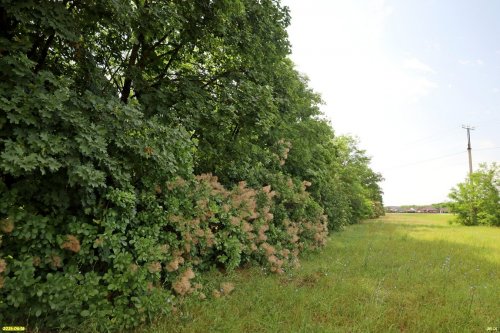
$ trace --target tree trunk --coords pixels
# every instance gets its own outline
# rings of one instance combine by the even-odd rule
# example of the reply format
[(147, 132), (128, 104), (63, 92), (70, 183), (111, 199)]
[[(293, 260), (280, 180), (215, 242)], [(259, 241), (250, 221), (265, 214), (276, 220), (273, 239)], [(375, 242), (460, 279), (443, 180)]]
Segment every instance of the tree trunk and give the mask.
[(127, 72), (127, 75), (125, 79), (121, 94), (121, 100), (126, 104), (127, 104), (131, 89), (132, 81), (131, 72), (136, 62), (140, 45), (139, 41), (138, 43), (137, 43), (133, 46), (129, 60)]

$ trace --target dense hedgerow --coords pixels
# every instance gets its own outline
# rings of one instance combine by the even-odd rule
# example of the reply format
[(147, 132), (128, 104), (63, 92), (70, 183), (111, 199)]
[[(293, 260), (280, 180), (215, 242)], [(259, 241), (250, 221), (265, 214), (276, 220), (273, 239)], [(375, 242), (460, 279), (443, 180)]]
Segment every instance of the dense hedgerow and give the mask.
[(382, 178), (368, 167), (369, 160), (352, 138), (335, 136), (330, 124), (321, 118), (319, 96), (308, 88), (306, 79), (299, 75), (288, 57), (289, 49), (286, 28), (291, 17), (278, 0), (153, 1), (76, 1), (0, 0), (0, 322), (4, 325), (27, 325), (29, 329), (52, 330), (126, 330), (173, 310), (171, 304), (187, 295), (218, 297), (230, 293), (233, 287), (228, 283), (215, 290), (203, 285), (203, 272), (212, 269), (231, 270), (251, 263), (278, 274), (297, 266), (300, 253), (323, 246), (328, 232), (380, 213), (381, 192), (378, 183)]

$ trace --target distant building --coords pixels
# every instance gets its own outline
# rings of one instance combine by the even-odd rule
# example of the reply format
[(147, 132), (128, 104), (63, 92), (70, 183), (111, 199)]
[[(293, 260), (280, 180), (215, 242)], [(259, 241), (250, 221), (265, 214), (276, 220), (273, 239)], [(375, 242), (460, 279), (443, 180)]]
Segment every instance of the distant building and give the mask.
[(400, 207), (396, 206), (389, 206), (385, 207), (386, 212), (391, 213), (400, 213), (402, 211)]
[(419, 211), (419, 212), (426, 213), (439, 213), (439, 210), (437, 208), (430, 206), (426, 207), (422, 207)]

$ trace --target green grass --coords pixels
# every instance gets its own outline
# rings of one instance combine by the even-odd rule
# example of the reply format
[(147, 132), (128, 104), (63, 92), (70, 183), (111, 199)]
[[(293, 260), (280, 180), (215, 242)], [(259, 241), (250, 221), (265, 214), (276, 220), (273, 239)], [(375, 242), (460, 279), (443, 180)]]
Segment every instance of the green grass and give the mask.
[(238, 271), (228, 276), (214, 275), (212, 281), (225, 280), (235, 282), (236, 288), (231, 295), (217, 299), (210, 299), (202, 302), (192, 299), (180, 306), (177, 314), (143, 328), (140, 332), (485, 332), (488, 327), (500, 327), (500, 229), (489, 227), (467, 227), (447, 224), (451, 215), (411, 214), (391, 214), (382, 218), (351, 226), (344, 231), (332, 235), (326, 248), (320, 253), (311, 254), (302, 259), (302, 267), (285, 276), (268, 275), (256, 268)]

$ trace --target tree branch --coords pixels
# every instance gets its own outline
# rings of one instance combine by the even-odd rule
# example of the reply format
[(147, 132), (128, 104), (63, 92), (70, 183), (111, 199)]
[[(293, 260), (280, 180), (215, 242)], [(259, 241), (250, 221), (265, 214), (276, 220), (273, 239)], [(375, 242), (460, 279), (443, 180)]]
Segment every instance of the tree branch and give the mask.
[(37, 64), (34, 70), (35, 73), (39, 72), (43, 67), (45, 63), (46, 58), (48, 54), (48, 51), (53, 41), (55, 36), (55, 32), (53, 30), (52, 32), (49, 36), (44, 44), (43, 48), (41, 49), (40, 54), (38, 58)]
[(131, 73), (132, 69), (136, 62), (138, 56), (140, 45), (139, 41), (138, 43), (134, 44), (129, 59), (126, 77), (124, 83), (121, 94), (121, 100), (126, 104), (127, 104), (131, 89), (132, 81)]
[(157, 47), (166, 40), (166, 38), (175, 30), (173, 29), (172, 29), (169, 31), (163, 36), (154, 43), (152, 45), (152, 49), (155, 49)]
[(181, 42), (173, 49), (161, 55), (162, 56), (170, 53), (171, 55), (170, 59), (169, 60), (163, 70), (161, 74), (155, 78), (156, 82), (150, 87), (156, 87), (160, 85), (162, 80), (168, 75), (168, 72), (170, 68), (184, 44), (184, 43)]

